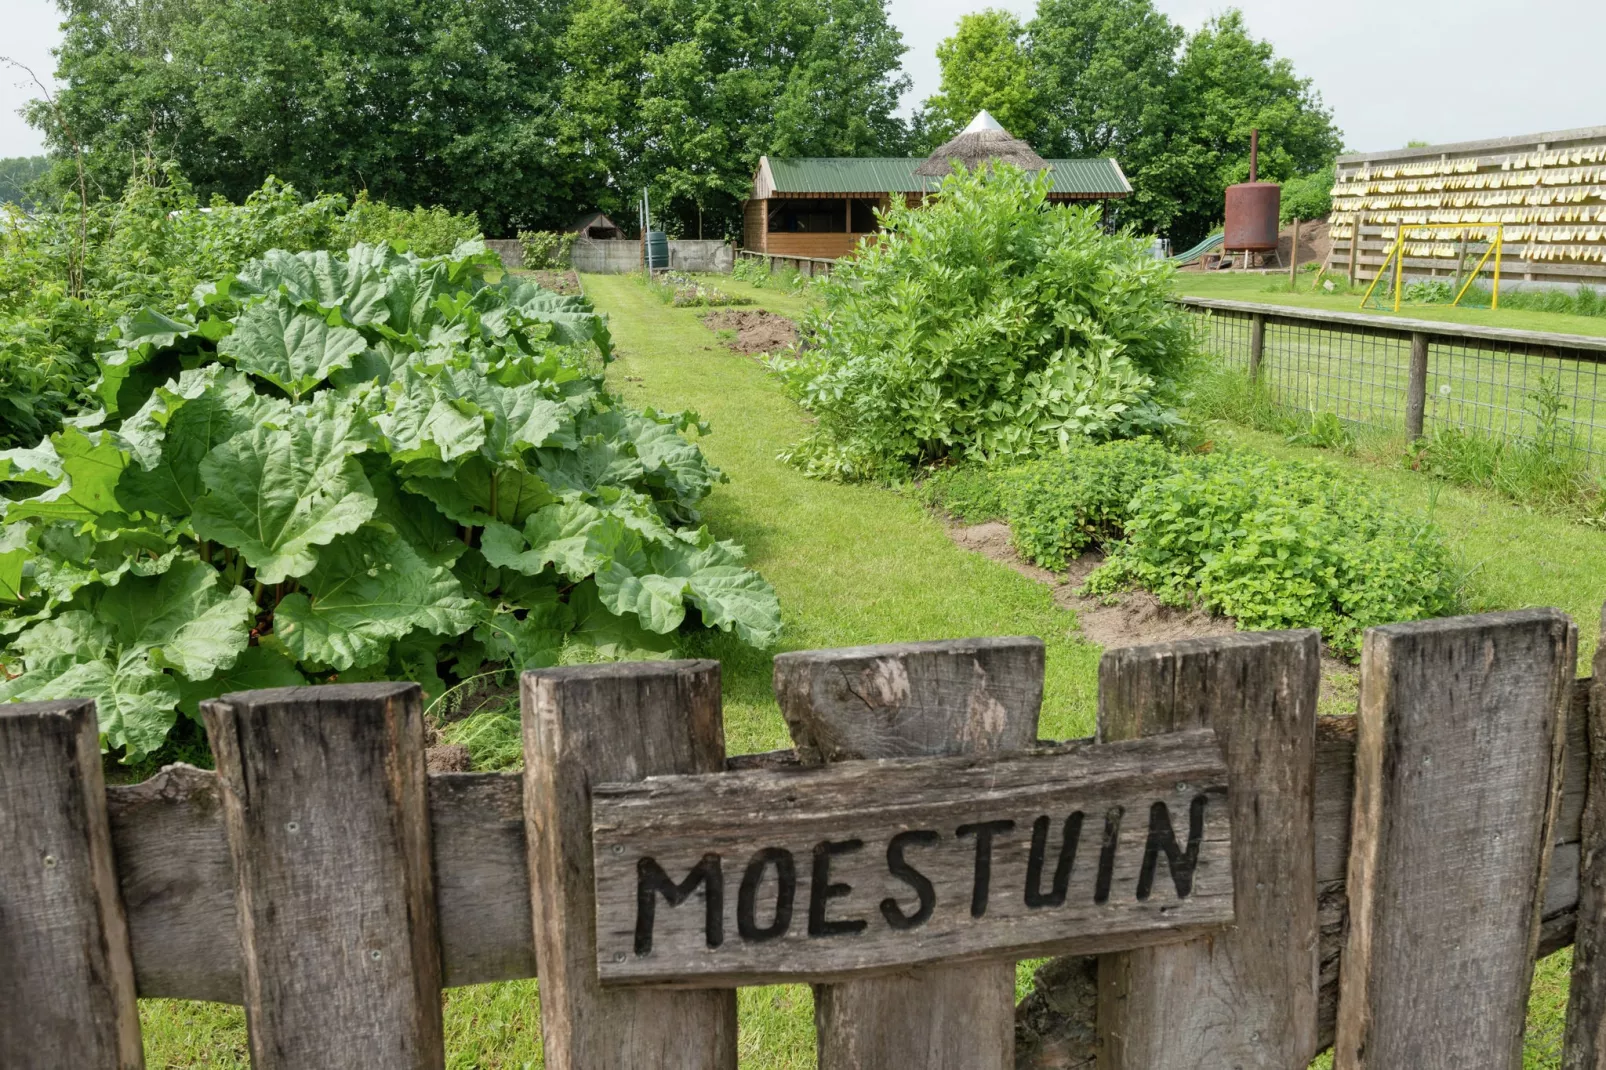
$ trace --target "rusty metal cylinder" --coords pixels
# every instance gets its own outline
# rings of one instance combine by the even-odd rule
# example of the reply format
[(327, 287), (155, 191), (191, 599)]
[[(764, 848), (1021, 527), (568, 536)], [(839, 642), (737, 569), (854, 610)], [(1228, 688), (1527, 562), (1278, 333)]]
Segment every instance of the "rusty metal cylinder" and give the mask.
[(1231, 251), (1271, 252), (1278, 248), (1280, 205), (1280, 185), (1268, 182), (1248, 182), (1231, 186), (1226, 189), (1224, 249)]

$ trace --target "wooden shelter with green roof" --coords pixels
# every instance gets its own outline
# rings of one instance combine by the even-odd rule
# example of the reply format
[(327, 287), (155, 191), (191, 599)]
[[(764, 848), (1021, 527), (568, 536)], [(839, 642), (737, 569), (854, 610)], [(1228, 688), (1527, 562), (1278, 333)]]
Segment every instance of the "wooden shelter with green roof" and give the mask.
[(836, 259), (851, 253), (861, 238), (877, 233), (875, 210), (886, 207), (892, 197), (903, 197), (911, 205), (918, 204), (939, 187), (942, 178), (956, 161), (972, 168), (997, 160), (1018, 164), (1029, 170), (1048, 170), (1050, 202), (1113, 201), (1126, 198), (1133, 190), (1115, 159), (1042, 159), (983, 110), (962, 133), (928, 157), (834, 158), (761, 158), (745, 208), (743, 245), (748, 250), (780, 256)]

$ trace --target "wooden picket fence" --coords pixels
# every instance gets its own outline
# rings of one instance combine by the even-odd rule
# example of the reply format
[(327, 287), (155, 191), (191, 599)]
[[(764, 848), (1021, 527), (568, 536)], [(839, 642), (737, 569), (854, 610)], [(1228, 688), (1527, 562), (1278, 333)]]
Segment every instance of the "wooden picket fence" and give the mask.
[[(1033, 639), (991, 639), (786, 654), (776, 658), (775, 685), (796, 749), (728, 759), (724, 752), (718, 663), (698, 660), (530, 671), (522, 680), (525, 768), (521, 774), (426, 774), (420, 693), (414, 685), (364, 684), (234, 694), (204, 705), (217, 773), (175, 765), (141, 785), (104, 787), (92, 703), (73, 701), (0, 707), (0, 1067), (142, 1067), (136, 996), (243, 1003), (256, 1068), (443, 1067), (441, 987), (539, 976), (546, 1065), (557, 1070), (707, 1070), (737, 1066), (737, 1013), (733, 988), (604, 986), (598, 975), (592, 789), (668, 774), (777, 775), (869, 760), (1064, 752), (1037, 740), (1044, 647)], [(1565, 1067), (1605, 1067), (1606, 776), (1590, 764), (1606, 753), (1606, 694), (1575, 679), (1576, 629), (1562, 613), (1534, 610), (1375, 628), (1366, 636), (1358, 718), (1318, 718), (1319, 642), (1315, 632), (1253, 633), (1107, 651), (1100, 666), (1099, 746), (1212, 728), (1229, 785), (1235, 923), (1206, 936), (1101, 954), (1084, 1024), (1102, 1070), (1224, 1067), (1300, 1070), (1329, 1043), (1339, 1068), (1518, 1070), (1534, 957), (1576, 941)], [(826, 1070), (1003, 1070), (1017, 1065), (1013, 961), (968, 961), (852, 973), (815, 986), (819, 1065)], [(1022, 1065), (1093, 1066), (1067, 1048), (1054, 1059), (1022, 1050)]]

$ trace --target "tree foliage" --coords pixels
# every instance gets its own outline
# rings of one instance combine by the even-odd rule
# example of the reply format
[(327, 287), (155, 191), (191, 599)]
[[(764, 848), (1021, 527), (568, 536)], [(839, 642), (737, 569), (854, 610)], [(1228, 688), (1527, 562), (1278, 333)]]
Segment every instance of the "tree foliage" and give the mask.
[(666, 654), (680, 631), (717, 627), (761, 646), (779, 632), (778, 604), (768, 583), (741, 565), (742, 550), (698, 524), (697, 506), (721, 476), (683, 434), (701, 427), (694, 414), (628, 410), (606, 391), (592, 363), (609, 352), (607, 324), (587, 304), (502, 275), (496, 259), (475, 243), (433, 260), (362, 244), (345, 254), (273, 252), (199, 287), (179, 316), (147, 308), (123, 319), (99, 357), (101, 405), (33, 446), (0, 452), (0, 662), (0, 701), (89, 696), (98, 700), (103, 742), (134, 762), (162, 745), (181, 710), (193, 716), (199, 699), (231, 690), (323, 680), (417, 679), (430, 694), (493, 665), (546, 667), (574, 643), (608, 654)]
[(44, 156), (0, 158), (0, 205), (13, 204), (21, 205), (33, 203), (36, 184), (49, 169), (49, 159)]
[(986, 110), (1016, 137), (1035, 143), (1042, 128), (1047, 97), (1039, 88), (1027, 52), (1022, 23), (1011, 13), (993, 8), (961, 17), (955, 35), (938, 44), (937, 53), (942, 75), (940, 92), (926, 101), (925, 130), (934, 147), (964, 127), (980, 110)]
[(1050, 207), (1044, 177), (1003, 166), (946, 177), (936, 198), (921, 209), (895, 203), (883, 218), (888, 233), (817, 284), (824, 303), (804, 324), (811, 343), (782, 366), (795, 393), (816, 418), (816, 430), (791, 456), (815, 474), (856, 479), (896, 473), (911, 464), (946, 459), (998, 460), (1030, 457), (1093, 441), (1164, 430), (1176, 420), (1166, 405), (1167, 391), (1191, 350), (1192, 328), (1168, 300), (1169, 266), (1148, 257), (1143, 241), (1104, 233), (1098, 209)]
[(1318, 94), (1269, 43), (1252, 37), (1240, 11), (1228, 10), (1189, 35), (1146, 0), (1039, 0), (1035, 17), (1022, 28), (1007, 14), (992, 11), (968, 17), (938, 51), (943, 68), (943, 93), (927, 102), (921, 125), (930, 143), (983, 106), (1046, 156), (1113, 156), (1120, 162), (1135, 190), (1121, 206), (1121, 222), (1170, 234), (1179, 248), (1194, 243), (1222, 219), (1224, 186), (1247, 178), (1250, 130), (1261, 129), (1261, 177), (1278, 182), (1318, 172), (1330, 165), (1342, 142)]
[[(905, 132), (894, 112), (905, 83), (898, 68), (903, 47), (879, 0), (579, 0), (558, 5), (535, 0), (279, 0), (59, 0), (68, 16), (58, 69), (62, 114), (87, 149), (91, 174), (104, 191), (120, 189), (133, 158), (174, 159), (201, 192), (239, 200), (271, 173), (299, 187), (408, 205), (437, 204), (476, 214), (493, 234), (568, 225), (583, 209), (624, 210), (648, 183), (685, 229), (719, 235), (739, 222), (739, 201), (763, 152), (848, 155), (897, 151)], [(68, 140), (47, 109), (36, 106), (32, 116), (60, 152)]]

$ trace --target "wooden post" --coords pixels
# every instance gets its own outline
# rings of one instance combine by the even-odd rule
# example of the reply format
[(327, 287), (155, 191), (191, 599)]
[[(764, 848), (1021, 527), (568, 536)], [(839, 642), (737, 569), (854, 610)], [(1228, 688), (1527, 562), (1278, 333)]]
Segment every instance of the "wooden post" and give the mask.
[(135, 1070), (144, 1066), (128, 935), (116, 878), (105, 803), (95, 704), (88, 700), (0, 705), (0, 962), (0, 1066)]
[(420, 690), (413, 684), (376, 683), (243, 692), (201, 704), (214, 755), (237, 887), (244, 995), (254, 1070), (382, 1064), (394, 1068), (439, 1068), (444, 1065), (439, 944), (437, 932)]
[(1424, 435), (1428, 364), (1428, 353), (1429, 337), (1425, 333), (1413, 332), (1411, 336), (1410, 360), (1407, 389), (1405, 421), (1408, 438), (1414, 442)]
[(736, 999), (734, 990), (671, 991), (603, 989), (597, 975), (590, 785), (602, 782), (629, 782), (660, 774), (718, 772), (725, 766), (718, 662), (680, 661), (581, 666), (526, 672), (521, 683), (525, 764), (524, 794), (536, 952), (541, 974), (541, 1015), (546, 1065), (551, 1070), (736, 1070)]
[[(1595, 655), (1588, 724), (1590, 774), (1583, 823), (1583, 836), (1580, 864), (1576, 938), (1570, 987), (1562, 1065), (1563, 1070), (1601, 1070), (1606, 1067), (1606, 767), (1606, 666), (1606, 646), (1600, 647)], [(1606, 608), (1601, 617), (1606, 623)]]
[(1342, 966), (1335, 1057), (1336, 1070), (1397, 1070), (1404, 1067), (1478, 1067), (1482, 1070), (1516, 1070), (1522, 1066), (1525, 1016), (1561, 784), (1561, 761), (1575, 665), (1576, 630), (1566, 616), (1554, 610), (1530, 610), (1378, 627), (1367, 631), (1363, 646), (1353, 825), (1347, 885), (1350, 925)]
[(1356, 212), (1354, 216), (1351, 241), (1348, 253), (1348, 283), (1352, 288), (1357, 282), (1358, 255), (1361, 236), (1361, 231), (1364, 219), (1364, 213)]
[(1250, 347), (1248, 373), (1251, 380), (1259, 381), (1264, 352), (1265, 328), (1265, 318), (1263, 313), (1252, 313), (1250, 317)]
[(1222, 744), (1230, 780), (1237, 924), (1222, 935), (1186, 943), (1101, 956), (1099, 967), (1099, 1070), (1164, 1070), (1183, 1067), (1303, 1068), (1317, 1053), (1318, 928), (1315, 868), (1315, 780), (1316, 710), (1320, 679), (1320, 635), (1309, 630), (1238, 635), (1108, 651), (1100, 663), (1099, 740), (1128, 739), (1196, 727), (1214, 727)]
[(1296, 216), (1293, 220), (1292, 247), (1289, 274), (1290, 290), (1293, 290), (1297, 281), (1297, 275), (1300, 233), (1300, 219)]
[[(1040, 639), (1016, 638), (904, 644), (779, 655), (775, 660), (775, 690), (802, 760), (806, 762), (997, 752), (1029, 748), (1035, 743), (1042, 696), (1044, 648)], [(819, 1070), (851, 1070), (918, 1065), (923, 1070), (1014, 1070), (1014, 964), (1006, 962), (924, 968), (903, 976), (815, 986), (815, 1012)]]

